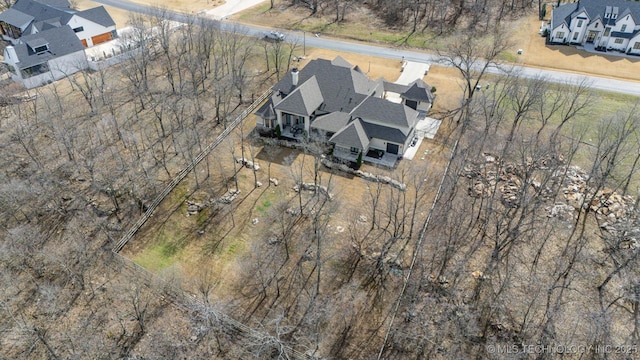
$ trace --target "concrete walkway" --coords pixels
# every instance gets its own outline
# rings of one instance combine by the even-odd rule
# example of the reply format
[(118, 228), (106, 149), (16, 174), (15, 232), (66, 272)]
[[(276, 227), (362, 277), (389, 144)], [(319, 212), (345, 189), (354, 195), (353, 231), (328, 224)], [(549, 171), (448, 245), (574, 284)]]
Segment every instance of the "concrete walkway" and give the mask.
[(398, 78), (395, 83), (403, 85), (407, 85), (417, 79), (422, 79), (426, 75), (429, 70), (430, 66), (429, 64), (410, 61), (406, 61), (402, 72)]
[(205, 14), (218, 20), (223, 20), (228, 17), (234, 14), (245, 10), (249, 8), (258, 5), (266, 0), (227, 0), (226, 3), (213, 9), (206, 11)]

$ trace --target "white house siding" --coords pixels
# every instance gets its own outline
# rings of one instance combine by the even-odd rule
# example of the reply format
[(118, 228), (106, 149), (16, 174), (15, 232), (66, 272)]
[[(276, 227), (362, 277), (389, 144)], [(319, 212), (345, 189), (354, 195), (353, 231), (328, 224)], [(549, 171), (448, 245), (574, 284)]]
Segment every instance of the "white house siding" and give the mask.
[(88, 47), (94, 46), (92, 39), (93, 36), (101, 35), (106, 33), (110, 33), (116, 29), (116, 26), (105, 27), (103, 26), (76, 15), (75, 15), (69, 20), (68, 24), (73, 30), (79, 27), (83, 27), (84, 31), (76, 32), (76, 34), (80, 40), (85, 40)]
[[(637, 37), (632, 38), (629, 42), (627, 50), (627, 52), (632, 54), (636, 54), (640, 55), (640, 35), (635, 36)], [(639, 48), (635, 49), (636, 45)]]
[[(560, 42), (560, 43), (565, 41), (570, 32), (567, 26), (563, 23), (563, 24), (552, 30), (551, 37), (550, 41), (555, 42)], [(559, 33), (562, 33), (562, 36), (559, 35)]]
[(583, 43), (585, 43), (586, 42), (588, 38), (588, 34), (593, 31), (598, 33), (597, 34), (594, 38), (593, 44), (597, 44), (600, 42), (600, 38), (602, 35), (604, 28), (600, 19), (599, 19), (588, 25), (588, 26), (583, 39)]
[(428, 102), (418, 102), (416, 111), (417, 110), (426, 112), (430, 110), (431, 106), (432, 105)]
[[(569, 38), (568, 38), (570, 42), (575, 43), (582, 43), (588, 26), (589, 20), (587, 15), (584, 11), (579, 13), (576, 17), (572, 19), (572, 30)], [(579, 28), (578, 23), (579, 25), (581, 20), (583, 22)]]
[[(626, 49), (629, 42), (629, 40), (627, 39), (612, 37), (608, 37), (607, 49), (613, 49), (623, 51)], [(616, 43), (617, 38), (622, 40), (622, 42), (620, 43)]]
[(369, 149), (379, 149), (385, 151), (387, 150), (387, 144), (389, 143), (393, 144), (398, 145), (399, 149), (398, 151), (398, 155), (402, 155), (404, 151), (404, 144), (384, 140), (376, 138), (372, 138), (369, 143)]

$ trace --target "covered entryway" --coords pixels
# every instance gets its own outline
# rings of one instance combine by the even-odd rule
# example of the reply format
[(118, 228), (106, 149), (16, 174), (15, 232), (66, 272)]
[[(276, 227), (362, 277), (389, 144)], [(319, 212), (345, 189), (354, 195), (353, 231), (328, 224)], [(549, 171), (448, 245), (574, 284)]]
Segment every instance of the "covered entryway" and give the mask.
[(98, 44), (106, 42), (112, 40), (112, 35), (109, 31), (109, 33), (105, 33), (100, 35), (97, 35), (91, 38), (94, 46)]
[(596, 31), (590, 31), (587, 37), (586, 43), (593, 43), (598, 32)]
[(394, 154), (398, 154), (399, 149), (399, 145), (390, 143), (387, 143), (387, 148), (386, 152), (389, 153)]

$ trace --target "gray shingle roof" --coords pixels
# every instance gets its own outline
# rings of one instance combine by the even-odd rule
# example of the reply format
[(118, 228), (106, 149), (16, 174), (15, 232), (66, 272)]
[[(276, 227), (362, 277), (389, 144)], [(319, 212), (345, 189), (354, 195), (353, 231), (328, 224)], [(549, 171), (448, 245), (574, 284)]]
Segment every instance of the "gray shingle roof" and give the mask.
[(363, 127), (369, 139), (374, 138), (382, 139), (383, 140), (401, 144), (405, 143), (407, 139), (407, 135), (403, 134), (400, 130), (366, 122), (367, 121), (362, 121)]
[[(365, 75), (352, 69), (353, 68), (338, 65), (334, 65), (331, 61), (323, 59), (317, 59), (309, 62), (299, 73), (299, 80), (298, 84), (302, 84), (315, 75), (324, 100), (322, 110), (329, 112), (340, 111), (349, 112), (368, 95), (375, 91), (377, 87), (377, 83), (371, 80)], [(286, 95), (292, 92), (295, 88), (292, 84), (292, 78), (290, 72), (280, 80), (273, 88), (276, 91), (281, 91)]]
[(323, 102), (323, 97), (315, 76), (312, 77), (296, 88), (285, 98), (279, 103), (275, 104), (275, 108), (290, 113), (309, 116), (317, 109), (318, 109)]
[(418, 112), (404, 105), (391, 102), (387, 100), (375, 97), (367, 97), (351, 114), (355, 117), (360, 117), (365, 120), (371, 120), (403, 127), (413, 127), (417, 120)]
[(272, 98), (270, 98), (254, 113), (264, 119), (275, 119), (277, 116), (274, 110), (273, 106), (273, 102)]
[(367, 148), (369, 144), (369, 139), (364, 129), (360, 120), (354, 120), (348, 125), (339, 132), (332, 136), (329, 141), (335, 144), (345, 147), (354, 147), (363, 150)]
[(41, 21), (59, 17), (62, 23), (66, 23), (71, 17), (75, 10), (68, 8), (60, 8), (53, 6), (43, 4), (43, 3), (31, 0), (19, 0), (11, 7), (14, 9), (34, 17), (35, 21)]
[(104, 7), (105, 6), (100, 6), (93, 8), (78, 12), (76, 15), (101, 25), (105, 27), (116, 26), (114, 21)]
[(395, 93), (400, 94), (408, 90), (409, 86), (385, 81), (383, 82), (384, 86), (384, 90), (387, 91)]
[(328, 132), (336, 133), (345, 126), (346, 126), (350, 119), (350, 114), (343, 112), (335, 112), (317, 117), (315, 119), (310, 126), (316, 129)]
[(432, 93), (430, 92), (431, 88), (430, 86), (420, 79), (419, 79), (408, 85), (410, 86), (408, 90), (401, 94), (401, 97), (406, 99), (419, 101), (433, 103), (434, 98)]
[(556, 8), (553, 10), (551, 26), (552, 26), (552, 30), (556, 28), (566, 22), (567, 26), (569, 24), (570, 16), (577, 8), (577, 3), (569, 3)]
[(614, 31), (610, 33), (611, 37), (615, 37), (629, 39), (633, 38), (634, 36), (638, 34), (639, 31), (637, 30), (633, 32), (616, 32)]
[[(552, 17), (552, 27), (555, 28), (565, 21), (569, 24), (571, 19), (571, 15), (575, 12), (586, 11), (592, 22), (599, 16), (605, 25), (612, 25), (627, 15), (631, 15), (636, 23), (640, 23), (640, 2), (621, 0), (580, 0), (579, 2), (566, 4), (554, 9)], [(604, 15), (609, 7), (612, 14), (617, 7), (618, 15), (616, 19), (606, 19)]]
[(24, 13), (16, 9), (11, 8), (1, 13), (0, 14), (0, 21), (4, 22), (11, 25), (24, 30), (34, 19), (34, 17)]
[[(84, 47), (71, 28), (67, 25), (61, 27), (52, 29), (36, 34), (22, 37), (14, 47), (19, 60), (21, 61), (16, 64), (20, 69), (25, 69), (38, 64), (44, 63), (54, 58), (63, 56), (80, 51), (84, 51)], [(47, 42), (49, 50), (41, 54), (35, 54), (27, 44), (33, 41), (38, 41), (36, 43)]]

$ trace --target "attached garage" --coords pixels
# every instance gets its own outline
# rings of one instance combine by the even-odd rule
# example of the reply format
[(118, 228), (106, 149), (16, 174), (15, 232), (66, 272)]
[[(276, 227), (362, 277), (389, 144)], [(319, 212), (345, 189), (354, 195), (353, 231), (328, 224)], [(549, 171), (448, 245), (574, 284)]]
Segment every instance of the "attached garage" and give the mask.
[(103, 34), (97, 35), (91, 38), (94, 46), (98, 44), (106, 42), (112, 40), (112, 35), (109, 31), (109, 33), (105, 33)]
[(82, 44), (85, 48), (88, 47), (86, 39), (81, 39), (81, 42)]

